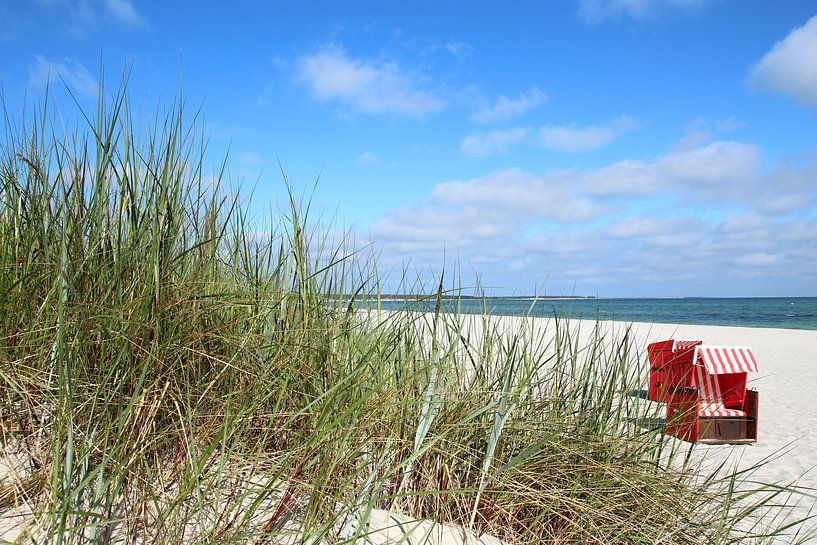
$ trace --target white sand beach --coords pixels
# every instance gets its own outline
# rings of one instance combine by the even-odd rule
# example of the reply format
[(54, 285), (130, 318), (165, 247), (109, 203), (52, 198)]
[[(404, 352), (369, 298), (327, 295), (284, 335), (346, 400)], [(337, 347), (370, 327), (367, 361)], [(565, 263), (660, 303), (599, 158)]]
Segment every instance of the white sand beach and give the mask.
[[(754, 482), (785, 487), (796, 485), (800, 493), (784, 501), (796, 506), (785, 519), (789, 521), (815, 515), (817, 500), (817, 331), (809, 330), (656, 323), (599, 322), (588, 320), (571, 320), (568, 326), (583, 347), (592, 339), (597, 324), (607, 340), (620, 339), (629, 331), (633, 348), (646, 360), (648, 343), (667, 339), (702, 340), (709, 345), (734, 345), (751, 347), (758, 361), (759, 373), (749, 375), (747, 387), (756, 389), (759, 394), (758, 440), (755, 444), (737, 445), (714, 445), (696, 444), (692, 449), (693, 459), (702, 463), (704, 471), (723, 465), (722, 471), (747, 470), (756, 466), (749, 479)], [(491, 316), (491, 326), (508, 335), (524, 330), (547, 341), (553, 337), (556, 328), (553, 320), (545, 318), (527, 318), (511, 316)], [(478, 331), (483, 327), (482, 316), (461, 317), (473, 340), (479, 338)], [(644, 365), (643, 388), (647, 388), (647, 365)], [(693, 444), (677, 441), (681, 449), (688, 449)], [(658, 405), (645, 399), (643, 403)]]
[[(811, 471), (817, 464), (817, 358), (817, 331), (713, 326), (654, 324), (636, 323), (631, 330), (642, 346), (657, 340), (670, 339), (702, 339), (708, 344), (752, 346), (759, 365), (759, 374), (749, 376), (749, 386), (758, 390), (760, 402), (758, 442), (752, 445), (738, 446), (706, 446), (707, 454), (718, 457), (729, 456), (739, 460), (739, 467), (745, 468), (771, 457), (779, 457), (758, 470), (756, 479), (771, 483), (788, 484), (798, 480), (801, 486), (817, 489), (817, 471)], [(621, 330), (626, 324), (606, 323), (612, 329)], [(593, 324), (581, 324), (589, 329)]]
[[(817, 338), (817, 331), (805, 330), (649, 323), (601, 322), (602, 332), (619, 338), (629, 329), (636, 349), (646, 358), (646, 345), (652, 342), (669, 339), (688, 339), (703, 340), (706, 344), (751, 346), (758, 361), (759, 373), (749, 376), (749, 387), (758, 390), (760, 402), (758, 442), (754, 444), (730, 446), (718, 445), (696, 447), (707, 451), (718, 458), (729, 457), (740, 461), (739, 468), (749, 467), (770, 457), (777, 457), (774, 461), (765, 465), (757, 474), (757, 478), (771, 483), (788, 484), (798, 480), (800, 485), (817, 489), (817, 471), (809, 471), (817, 466)], [(596, 326), (594, 321), (576, 320), (569, 323), (571, 329), (578, 333), (581, 343), (587, 342)], [(532, 319), (504, 316), (494, 318), (499, 328), (508, 332), (513, 332)], [(534, 329), (544, 335), (552, 335), (553, 325), (549, 319), (533, 318)]]
[[(798, 506), (787, 519), (809, 516), (817, 503), (817, 331), (806, 330), (648, 323), (600, 322), (602, 332), (610, 338), (620, 338), (629, 329), (635, 348), (646, 358), (646, 345), (652, 342), (670, 339), (700, 340), (713, 345), (736, 345), (752, 347), (758, 362), (759, 373), (749, 376), (748, 386), (759, 392), (759, 419), (758, 442), (747, 445), (695, 445), (693, 451), (695, 458), (702, 461), (705, 467), (715, 467), (726, 461), (725, 469), (748, 469), (760, 463), (750, 479), (760, 483), (784, 486), (797, 485), (804, 495), (787, 499)], [(526, 319), (506, 316), (495, 318), (500, 329), (511, 333), (532, 320), (533, 330), (545, 335), (553, 335), (552, 321), (542, 318)], [(570, 328), (579, 335), (580, 345), (590, 339), (596, 325), (595, 321), (575, 320), (570, 323)], [(685, 449), (690, 444), (680, 442)]]

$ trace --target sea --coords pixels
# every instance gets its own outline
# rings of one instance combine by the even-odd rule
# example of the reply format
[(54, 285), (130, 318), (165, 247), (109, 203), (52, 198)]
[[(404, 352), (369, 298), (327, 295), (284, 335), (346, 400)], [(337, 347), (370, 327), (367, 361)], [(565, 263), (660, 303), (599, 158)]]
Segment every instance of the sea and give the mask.
[[(720, 298), (687, 297), (681, 298), (566, 298), (493, 297), (485, 299), (475, 298), (445, 298), (442, 311), (481, 314), (486, 311), (494, 315), (546, 317), (550, 318), (555, 316), (576, 319), (709, 325), (817, 330), (817, 297), (776, 297)], [(407, 310), (434, 311), (435, 302), (433, 296), (425, 300), (384, 300), (381, 305), (384, 310)]]

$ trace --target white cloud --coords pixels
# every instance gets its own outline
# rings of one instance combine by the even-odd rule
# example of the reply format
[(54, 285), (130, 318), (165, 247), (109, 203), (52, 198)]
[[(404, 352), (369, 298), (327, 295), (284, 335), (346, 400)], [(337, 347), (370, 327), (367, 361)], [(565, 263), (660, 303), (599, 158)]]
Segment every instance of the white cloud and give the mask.
[(491, 104), (484, 106), (474, 113), (471, 119), (475, 122), (480, 123), (493, 123), (498, 121), (502, 121), (523, 115), (547, 101), (547, 94), (537, 88), (533, 88), (513, 98), (504, 96), (500, 96)]
[(757, 214), (752, 213), (733, 216), (726, 219), (719, 226), (719, 230), (724, 234), (735, 233), (756, 232), (763, 229), (766, 224), (766, 219)]
[(539, 144), (545, 148), (574, 153), (592, 151), (610, 143), (619, 136), (634, 129), (638, 126), (637, 120), (626, 116), (622, 116), (611, 121), (604, 125), (593, 125), (585, 127), (578, 127), (575, 123), (567, 126), (559, 126), (549, 125), (542, 127), (539, 131)]
[(681, 191), (695, 191), (709, 195), (720, 193), (725, 197), (734, 198), (733, 192), (740, 193), (742, 187), (756, 179), (756, 172), (760, 164), (760, 149), (754, 145), (730, 141), (717, 141), (689, 149), (677, 149), (649, 162), (630, 160), (620, 162), (583, 173), (588, 193), (599, 196), (654, 195), (662, 192)]
[(533, 236), (525, 245), (525, 251), (541, 256), (546, 256), (550, 258), (554, 256), (568, 256), (572, 259), (583, 254), (586, 255), (597, 250), (603, 241), (597, 232), (581, 231), (559, 232), (553, 231)]
[(587, 152), (592, 151), (610, 143), (619, 136), (638, 127), (638, 121), (632, 117), (620, 116), (603, 125), (593, 125), (579, 128), (575, 123), (567, 126), (544, 126), (535, 131), (527, 127), (519, 127), (470, 133), (463, 140), (459, 148), (465, 155), (473, 157), (484, 157), (496, 153), (506, 153), (513, 144), (524, 143), (533, 146), (571, 153)]
[(98, 91), (98, 84), (95, 79), (81, 63), (67, 58), (60, 62), (51, 62), (41, 55), (36, 55), (33, 63), (29, 65), (29, 85), (40, 88), (45, 87), (48, 82), (55, 84), (63, 80), (71, 91), (87, 96), (96, 96)]
[(446, 108), (446, 103), (437, 93), (426, 86), (423, 76), (407, 71), (395, 62), (367, 60), (349, 57), (341, 47), (329, 46), (316, 53), (300, 57), (295, 64), (295, 75), (298, 80), (309, 87), (314, 97), (321, 101), (338, 103), (354, 113), (375, 114), (393, 114), (419, 118)]
[(685, 10), (690, 11), (712, 1), (713, 0), (579, 0), (579, 14), (586, 22), (597, 23), (607, 19), (617, 19), (625, 16), (637, 19), (644, 19), (662, 10), (667, 9)]
[[(476, 178), (443, 182), (434, 186), (425, 205), (401, 209), (399, 214), (390, 215), (372, 229), (373, 234), (417, 246), (425, 237), (417, 234), (434, 232), (432, 239), (447, 240), (457, 246), (473, 239), (476, 233), (484, 233), (481, 221), (490, 222), (490, 234), (512, 232), (521, 225), (546, 222), (568, 225), (580, 225), (600, 220), (634, 202), (656, 203), (684, 208), (691, 204), (698, 210), (729, 208), (738, 205), (762, 206), (756, 202), (768, 180), (756, 172), (759, 167), (759, 150), (753, 145), (719, 141), (690, 150), (672, 151), (652, 161), (624, 161), (596, 169), (551, 171), (538, 175), (516, 168), (501, 170)], [(651, 244), (662, 246), (686, 244), (700, 237), (701, 222), (688, 217), (669, 217), (646, 214), (610, 223), (604, 230), (604, 236), (613, 239), (649, 238)], [(790, 183), (796, 190), (801, 207), (809, 202), (803, 194), (808, 188)], [(774, 178), (782, 184), (793, 175)]]
[(781, 214), (796, 210), (802, 210), (814, 206), (817, 201), (817, 154), (813, 153), (797, 158), (787, 158), (783, 160), (761, 178), (758, 181), (754, 194), (754, 198), (758, 210), (766, 213)]
[(751, 71), (749, 79), (751, 83), (759, 87), (791, 96), (804, 105), (817, 108), (817, 14), (804, 25), (791, 31), (783, 40), (774, 45)]
[(432, 189), (432, 197), (435, 201), (446, 204), (474, 206), (493, 209), (507, 214), (508, 219), (512, 221), (525, 216), (534, 216), (540, 219), (549, 219), (564, 223), (578, 222), (591, 220), (601, 212), (601, 207), (593, 205), (589, 200), (583, 198), (575, 192), (572, 177), (557, 173), (553, 173), (543, 176), (536, 176), (519, 169), (508, 169), (490, 174), (486, 176), (465, 181), (455, 181), (438, 184)]
[(606, 233), (615, 238), (636, 238), (662, 236), (674, 233), (693, 230), (700, 225), (700, 221), (693, 218), (671, 218), (636, 216), (631, 216), (612, 223), (607, 227)]
[(624, 160), (605, 167), (585, 172), (584, 181), (590, 194), (596, 196), (647, 195), (655, 194), (664, 187), (664, 181), (659, 176), (654, 164), (636, 160)]
[(548, 291), (570, 293), (577, 281), (576, 293), (593, 293), (594, 287), (618, 285), (632, 295), (667, 294), (694, 295), (707, 293), (715, 295), (763, 294), (763, 286), (778, 285), (804, 292), (817, 281), (817, 156), (799, 157), (770, 169), (763, 167), (758, 146), (734, 141), (716, 141), (693, 147), (672, 150), (652, 160), (625, 160), (601, 168), (533, 173), (520, 169), (506, 169), (470, 179), (437, 183), (422, 203), (392, 211), (371, 227), (370, 235), (382, 250), (383, 263), (398, 267), (409, 258), (417, 266), (440, 266), (444, 257), (450, 260), (452, 255), (467, 269), (469, 262), (487, 285), (521, 288), (548, 279)]
[(530, 132), (528, 128), (512, 128), (508, 129), (502, 129), (485, 132), (472, 133), (465, 137), (461, 144), (460, 148), (463, 153), (472, 157), (484, 157), (497, 152), (507, 152), (511, 145), (526, 139)]
[(760, 159), (760, 150), (757, 146), (731, 141), (718, 141), (691, 149), (679, 150), (666, 155), (660, 160), (656, 162), (654, 166), (661, 175), (671, 179), (682, 180), (691, 180), (698, 183), (707, 184), (743, 179), (753, 176), (759, 165)]
[(378, 158), (377, 154), (370, 152), (363, 152), (356, 158), (356, 163), (361, 166), (367, 166), (372, 164), (376, 162)]
[(735, 263), (742, 266), (759, 267), (774, 265), (780, 262), (782, 256), (770, 254), (766, 252), (756, 252), (738, 256), (734, 259)]
[(439, 203), (430, 206), (409, 207), (396, 210), (373, 225), (369, 231), (374, 240), (388, 241), (388, 251), (414, 256), (439, 254), (446, 248), (457, 250), (473, 250), (489, 240), (509, 235), (512, 229), (510, 225), (494, 212), (482, 210), (474, 207), (441, 208)]
[(721, 132), (729, 132), (734, 131), (743, 127), (745, 125), (733, 117), (729, 117), (717, 121), (716, 126), (717, 130)]
[(109, 13), (120, 22), (131, 25), (140, 25), (144, 24), (144, 20), (142, 18), (137, 12), (130, 0), (105, 0), (105, 6)]
[(648, 244), (662, 248), (684, 248), (693, 247), (700, 242), (704, 237), (703, 233), (692, 231), (687, 232), (676, 232), (659, 235), (653, 237), (648, 240)]

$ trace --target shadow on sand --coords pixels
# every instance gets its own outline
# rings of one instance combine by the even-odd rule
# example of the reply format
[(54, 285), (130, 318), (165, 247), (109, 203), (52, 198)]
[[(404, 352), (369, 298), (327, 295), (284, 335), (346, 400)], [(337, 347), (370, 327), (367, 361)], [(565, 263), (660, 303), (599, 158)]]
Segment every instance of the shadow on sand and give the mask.
[[(630, 423), (646, 430), (653, 430), (662, 429), (665, 425), (666, 419), (662, 417), (651, 418), (648, 417), (644, 418), (629, 418)], [(649, 394), (648, 390), (640, 389), (634, 389), (627, 392), (627, 395), (634, 398), (648, 400), (649, 398)]]

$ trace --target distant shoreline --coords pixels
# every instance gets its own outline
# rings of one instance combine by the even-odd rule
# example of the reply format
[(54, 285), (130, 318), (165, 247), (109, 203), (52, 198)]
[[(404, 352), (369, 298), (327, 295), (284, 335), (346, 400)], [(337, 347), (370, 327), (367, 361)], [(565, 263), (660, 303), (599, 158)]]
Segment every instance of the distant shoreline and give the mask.
[[(604, 298), (577, 296), (468, 297), (442, 296), (442, 311), (469, 314), (488, 314), (506, 316), (551, 317), (555, 315), (577, 319), (604, 320), (647, 323), (675, 323), (743, 327), (817, 330), (817, 297), (745, 298), (708, 298), (700, 297), (656, 298)], [(390, 294), (379, 299), (370, 296), (357, 300), (361, 307), (372, 308), (379, 307), (383, 310), (410, 310), (430, 312), (436, 308), (436, 296), (401, 296)]]
[[(603, 297), (592, 295), (533, 295), (511, 296), (484, 296), (462, 295), (444, 295), (440, 298), (444, 301), (469, 300), (504, 301), (567, 300), (627, 301), (672, 300), (730, 300), (753, 299), (759, 300), (766, 299), (816, 299), (817, 295), (799, 296), (772, 295), (768, 296), (747, 295), (735, 296), (701, 296), (697, 295), (689, 296), (617, 296)], [(436, 299), (436, 294), (383, 294), (379, 297), (380, 301), (419, 301)], [(376, 301), (378, 297), (374, 295), (366, 295), (359, 299), (363, 301)]]
[[(442, 295), (441, 299), (445, 301), (468, 300), (481, 300), (494, 301), (498, 300), (509, 301), (561, 300), (593, 300), (598, 299), (594, 296), (484, 296), (456, 295)], [(378, 297), (382, 301), (416, 301), (433, 300), (437, 298), (436, 294), (422, 295), (403, 295), (389, 294)], [(361, 299), (367, 301), (377, 301), (377, 297), (368, 296)]]

